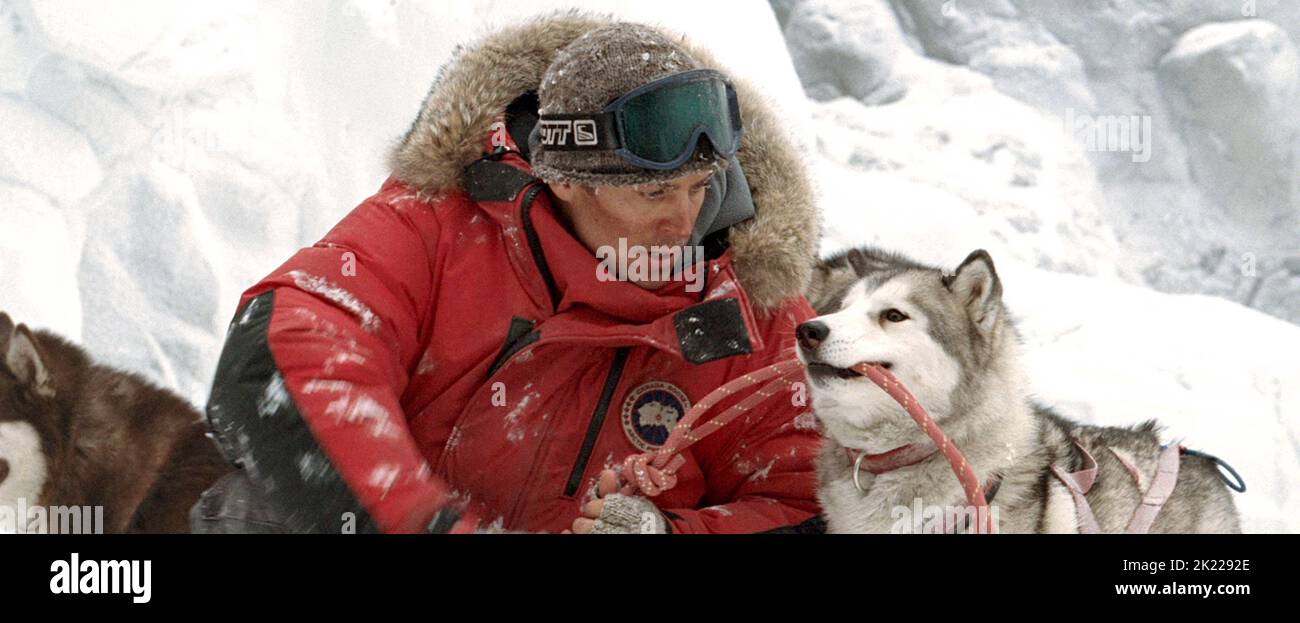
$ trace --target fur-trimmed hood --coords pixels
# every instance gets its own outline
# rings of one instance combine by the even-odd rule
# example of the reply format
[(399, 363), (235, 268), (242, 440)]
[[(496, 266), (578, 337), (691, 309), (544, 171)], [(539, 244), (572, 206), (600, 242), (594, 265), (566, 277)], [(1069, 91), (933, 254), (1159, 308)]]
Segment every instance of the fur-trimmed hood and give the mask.
[[(539, 16), (521, 24), (503, 28), (472, 43), (455, 47), (452, 59), (442, 66), (414, 124), (391, 154), (391, 166), (396, 177), (431, 197), (448, 190), (463, 188), (463, 169), (480, 158), (492, 123), (516, 97), (537, 88), (556, 53), (584, 33), (616, 21), (612, 16), (579, 10), (567, 10)], [(812, 186), (802, 160), (765, 98), (748, 82), (737, 79), (707, 51), (681, 35), (659, 28), (686, 48), (702, 66), (717, 69), (733, 81), (741, 107), (745, 132), (738, 156), (748, 181), (756, 211), (755, 217), (731, 228), (730, 239), (736, 271), (751, 300), (761, 310), (772, 310), (786, 298), (803, 292), (815, 258), (818, 224)]]

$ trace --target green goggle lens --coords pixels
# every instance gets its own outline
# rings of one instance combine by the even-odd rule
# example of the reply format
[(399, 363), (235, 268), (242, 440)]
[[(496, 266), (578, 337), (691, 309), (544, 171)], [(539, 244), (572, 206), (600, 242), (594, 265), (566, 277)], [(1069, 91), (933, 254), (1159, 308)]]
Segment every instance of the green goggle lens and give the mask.
[(739, 124), (734, 122), (733, 99), (725, 82), (711, 78), (683, 82), (633, 96), (622, 102), (622, 147), (632, 155), (649, 163), (666, 164), (683, 160), (693, 152), (700, 133), (708, 136), (715, 150), (727, 157), (733, 155), (737, 147)]

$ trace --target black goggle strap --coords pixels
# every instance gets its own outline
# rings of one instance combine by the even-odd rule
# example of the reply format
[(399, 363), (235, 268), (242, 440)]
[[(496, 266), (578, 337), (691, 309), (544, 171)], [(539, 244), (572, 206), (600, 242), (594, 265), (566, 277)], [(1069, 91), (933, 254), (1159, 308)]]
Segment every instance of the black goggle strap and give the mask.
[(617, 130), (617, 126), (614, 112), (608, 112), (581, 114), (562, 114), (540, 115), (537, 128), (542, 146), (547, 150), (560, 151), (589, 151), (616, 150), (623, 146)]

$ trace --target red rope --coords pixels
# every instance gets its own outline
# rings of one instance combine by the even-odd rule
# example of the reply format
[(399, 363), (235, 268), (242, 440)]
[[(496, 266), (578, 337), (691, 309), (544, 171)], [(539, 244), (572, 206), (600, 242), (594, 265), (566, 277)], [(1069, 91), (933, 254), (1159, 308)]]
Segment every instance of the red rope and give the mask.
[(986, 499), (984, 488), (974, 470), (960, 450), (942, 430), (908, 390), (887, 370), (878, 364), (860, 363), (851, 368), (867, 377), (900, 404), (933, 441), (939, 451), (947, 458), (954, 473), (963, 487), (968, 503), (976, 508), (977, 517), (982, 517), (986, 520), (985, 533), (990, 534), (997, 533)]
[[(676, 472), (686, 461), (679, 453), (777, 393), (781, 389), (804, 377), (802, 364), (796, 359), (788, 359), (738, 377), (711, 392), (691, 408), (672, 430), (664, 445), (655, 451), (629, 456), (623, 464), (621, 494), (654, 497), (676, 486)], [(964, 490), (969, 504), (976, 507), (977, 515), (987, 519), (986, 534), (995, 531), (982, 485), (962, 453), (903, 385), (888, 371), (876, 364), (863, 363), (853, 366), (854, 370), (865, 376), (898, 402), (930, 437), (948, 460)], [(765, 382), (761, 388), (738, 402), (722, 414), (696, 427), (695, 423), (716, 404), (743, 389)]]
[[(778, 392), (782, 387), (802, 378), (802, 364), (796, 359), (788, 359), (738, 377), (718, 388), (690, 408), (685, 416), (674, 427), (664, 445), (655, 451), (629, 456), (624, 463), (622, 477), (625, 483), (621, 490), (624, 495), (641, 494), (651, 498), (676, 485), (676, 472), (686, 460), (679, 453)], [(695, 422), (717, 403), (744, 388), (764, 382), (768, 383), (757, 391), (743, 399), (722, 414), (694, 428)]]

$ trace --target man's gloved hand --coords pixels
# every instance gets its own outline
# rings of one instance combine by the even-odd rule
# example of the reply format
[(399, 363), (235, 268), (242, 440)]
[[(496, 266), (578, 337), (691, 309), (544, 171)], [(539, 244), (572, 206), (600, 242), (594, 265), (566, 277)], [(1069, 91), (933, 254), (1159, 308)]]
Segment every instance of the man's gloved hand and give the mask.
[(616, 493), (603, 497), (603, 508), (591, 528), (592, 534), (666, 534), (666, 521), (652, 501), (639, 496), (627, 496)]
[(581, 516), (573, 521), (571, 532), (577, 534), (667, 534), (667, 521), (652, 501), (640, 496), (628, 496), (617, 493), (618, 485), (617, 473), (606, 469), (600, 476), (597, 486), (597, 498), (583, 505)]

